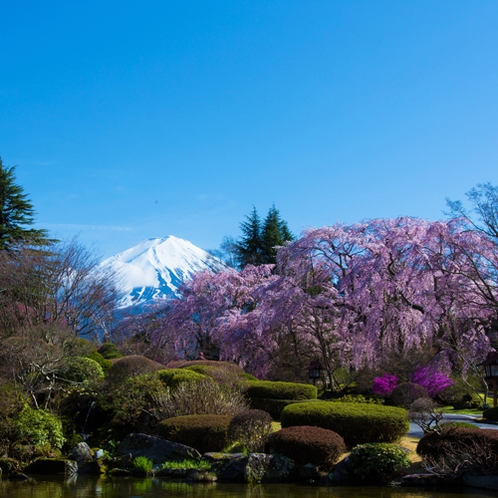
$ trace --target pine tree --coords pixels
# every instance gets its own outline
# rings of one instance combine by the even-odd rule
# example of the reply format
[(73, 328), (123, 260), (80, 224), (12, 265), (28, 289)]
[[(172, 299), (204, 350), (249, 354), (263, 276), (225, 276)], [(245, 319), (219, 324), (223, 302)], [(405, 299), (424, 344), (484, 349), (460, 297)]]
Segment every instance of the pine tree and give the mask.
[(262, 253), (261, 264), (276, 264), (276, 256), (278, 251), (278, 247), (283, 246), (286, 242), (290, 241), (294, 238), (289, 229), (287, 224), (280, 216), (279, 210), (273, 204), (264, 221), (261, 234), (261, 245)]
[(246, 216), (246, 221), (241, 223), (240, 227), (243, 234), (236, 245), (237, 259), (240, 266), (242, 268), (249, 264), (256, 265), (261, 264), (261, 251), (262, 247), (261, 238), (261, 221), (259, 216), (255, 207), (253, 205), (253, 209), (250, 215)]
[(262, 223), (255, 207), (253, 209), (250, 215), (246, 217), (246, 221), (241, 223), (240, 227), (243, 234), (236, 244), (236, 250), (238, 263), (241, 269), (250, 264), (254, 265), (267, 264), (276, 264), (277, 247), (284, 245), (286, 241), (290, 241), (295, 238), (290, 231), (286, 222), (280, 216), (278, 209), (273, 205), (270, 209), (263, 223)]
[(46, 230), (25, 228), (34, 223), (34, 210), (31, 202), (23, 191), (22, 187), (17, 184), (14, 171), (16, 167), (5, 167), (0, 157), (0, 250), (6, 250), (21, 242), (36, 245), (40, 245), (52, 242), (47, 236)]

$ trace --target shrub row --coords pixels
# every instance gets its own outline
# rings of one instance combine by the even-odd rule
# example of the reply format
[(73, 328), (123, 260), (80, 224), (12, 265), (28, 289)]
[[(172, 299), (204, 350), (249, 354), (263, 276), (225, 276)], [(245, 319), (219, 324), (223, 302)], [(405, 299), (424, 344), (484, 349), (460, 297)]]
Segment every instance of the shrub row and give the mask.
[(338, 403), (324, 401), (322, 402), (306, 402), (296, 403), (288, 406), (282, 411), (281, 418), (282, 428), (301, 425), (312, 425), (328, 429), (338, 433), (343, 437), (348, 447), (352, 447), (358, 444), (374, 442), (395, 442), (409, 431), (409, 423), (405, 409), (400, 408), (376, 405), (372, 404)]
[(317, 399), (317, 387), (309, 384), (286, 382), (264, 381), (258, 380), (256, 381), (248, 381), (245, 386), (246, 396), (250, 399), (256, 398), (286, 400), (298, 400)]
[(207, 376), (198, 372), (186, 369), (174, 368), (157, 371), (160, 380), (167, 386), (174, 391), (182, 382), (192, 382), (204, 380), (208, 377)]

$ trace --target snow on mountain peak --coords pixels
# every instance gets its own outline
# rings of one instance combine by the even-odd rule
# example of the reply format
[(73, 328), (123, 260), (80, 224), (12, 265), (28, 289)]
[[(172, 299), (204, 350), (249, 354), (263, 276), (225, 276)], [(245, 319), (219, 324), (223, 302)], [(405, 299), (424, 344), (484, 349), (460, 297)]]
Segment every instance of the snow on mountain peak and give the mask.
[(116, 275), (116, 284), (118, 288), (125, 296), (120, 303), (121, 307), (143, 304), (155, 299), (161, 299), (177, 296), (178, 289), (182, 282), (189, 279), (197, 272), (207, 270), (215, 272), (225, 269), (226, 265), (220, 260), (188, 241), (174, 236), (170, 235), (163, 238), (151, 238), (143, 241), (135, 246), (105, 260), (101, 264), (104, 270), (112, 272)]

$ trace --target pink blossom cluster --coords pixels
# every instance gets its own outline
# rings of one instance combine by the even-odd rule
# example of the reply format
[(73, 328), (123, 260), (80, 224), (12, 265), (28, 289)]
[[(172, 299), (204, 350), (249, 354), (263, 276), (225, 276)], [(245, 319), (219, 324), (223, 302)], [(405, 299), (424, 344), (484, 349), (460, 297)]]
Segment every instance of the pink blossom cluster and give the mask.
[(399, 378), (395, 375), (385, 374), (380, 377), (375, 377), (373, 382), (372, 389), (374, 393), (383, 396), (390, 395), (397, 385)]

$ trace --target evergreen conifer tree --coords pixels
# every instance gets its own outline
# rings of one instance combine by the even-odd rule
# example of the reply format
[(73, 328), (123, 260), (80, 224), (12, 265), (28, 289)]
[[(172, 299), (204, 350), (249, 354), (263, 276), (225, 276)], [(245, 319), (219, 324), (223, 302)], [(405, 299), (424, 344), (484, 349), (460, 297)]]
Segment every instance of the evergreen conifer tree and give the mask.
[(279, 246), (283, 246), (285, 242), (290, 241), (294, 238), (289, 229), (287, 224), (280, 216), (279, 210), (273, 205), (272, 205), (263, 224), (261, 234), (261, 245), (262, 253), (261, 264), (276, 264), (276, 257)]
[(6, 250), (19, 243), (22, 242), (34, 245), (42, 245), (52, 242), (47, 236), (46, 230), (25, 228), (34, 223), (34, 210), (31, 202), (23, 191), (22, 187), (17, 184), (14, 171), (16, 167), (5, 167), (0, 157), (0, 250)]
[(273, 205), (270, 209), (263, 223), (262, 223), (255, 207), (253, 209), (250, 215), (246, 216), (246, 221), (241, 223), (240, 227), (243, 234), (235, 245), (238, 263), (241, 269), (249, 264), (255, 265), (266, 264), (276, 264), (277, 247), (283, 245), (294, 238), (288, 227), (287, 223), (281, 218), (278, 209)]
[(256, 265), (261, 264), (261, 251), (262, 247), (261, 238), (261, 221), (259, 216), (255, 207), (253, 205), (253, 209), (250, 215), (246, 216), (246, 221), (241, 223), (240, 227), (243, 234), (241, 238), (236, 245), (237, 258), (240, 266), (242, 268), (249, 264)]

